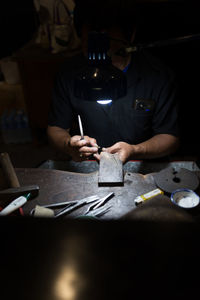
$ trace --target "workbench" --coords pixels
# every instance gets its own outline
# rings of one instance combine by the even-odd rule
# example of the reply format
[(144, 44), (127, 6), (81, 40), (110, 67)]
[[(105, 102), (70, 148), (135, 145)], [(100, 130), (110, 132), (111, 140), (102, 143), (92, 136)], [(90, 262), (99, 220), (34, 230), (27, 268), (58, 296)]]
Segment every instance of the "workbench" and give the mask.
[[(108, 201), (110, 207), (112, 208), (100, 218), (104, 220), (117, 220), (128, 214), (136, 208), (134, 200), (137, 196), (148, 192), (157, 188), (153, 177), (154, 173), (159, 171), (167, 167), (172, 166), (176, 169), (185, 168), (194, 172), (200, 177), (200, 171), (195, 162), (178, 162), (156, 163), (141, 161), (130, 161), (124, 165), (124, 186), (98, 186), (98, 163), (95, 161), (87, 161), (79, 163), (73, 162), (71, 161), (65, 162), (45, 161), (39, 168), (27, 169), (15, 169), (21, 186), (37, 184), (40, 189), (39, 194), (36, 198), (29, 201), (24, 206), (24, 212), (27, 216), (36, 205), (44, 205), (48, 204), (81, 199), (96, 194), (103, 196), (110, 192), (114, 192), (114, 197)], [(68, 215), (73, 218), (82, 215), (86, 209), (86, 206), (81, 207)], [(168, 204), (173, 207), (174, 206), (168, 198), (167, 200)], [(157, 200), (159, 208), (160, 206), (161, 200)]]

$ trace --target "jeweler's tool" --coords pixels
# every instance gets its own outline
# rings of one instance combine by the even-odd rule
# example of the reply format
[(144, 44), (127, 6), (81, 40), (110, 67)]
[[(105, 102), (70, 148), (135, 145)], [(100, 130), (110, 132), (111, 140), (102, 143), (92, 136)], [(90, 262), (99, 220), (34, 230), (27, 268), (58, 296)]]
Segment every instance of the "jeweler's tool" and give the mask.
[(84, 138), (84, 134), (83, 131), (82, 122), (79, 114), (78, 116), (79, 130), (80, 130), (81, 140), (85, 139)]
[[(79, 200), (68, 201), (56, 203), (53, 203), (38, 207), (37, 206), (33, 209), (31, 210), (30, 215), (37, 215), (38, 208), (39, 208), (40, 212), (43, 209), (47, 209), (51, 210), (51, 216), (55, 217), (56, 218), (66, 214), (69, 214), (76, 209), (77, 209), (86, 204), (93, 203), (94, 208), (90, 205), (86, 212), (83, 214), (86, 215), (92, 211), (92, 215), (93, 213), (95, 216), (95, 212), (98, 215), (104, 214), (111, 207), (103, 207), (103, 205), (108, 199), (114, 195), (114, 194), (115, 193), (111, 192), (105, 196), (101, 198), (97, 195), (93, 195)], [(54, 213), (54, 208), (59, 208), (60, 206), (62, 207), (63, 205), (63, 208), (58, 211)]]
[(85, 216), (88, 217), (99, 217), (103, 215), (108, 212), (111, 208), (111, 206), (107, 207), (103, 207), (105, 206), (101, 207), (100, 207), (87, 213)]
[[(54, 217), (56, 218), (61, 216), (65, 214), (71, 213), (73, 210), (77, 209), (83, 205), (86, 204), (91, 203), (99, 199), (99, 196), (97, 195), (94, 195), (87, 197), (83, 199), (71, 201), (67, 201), (59, 203), (54, 203), (42, 206), (42, 207), (51, 208), (55, 208), (60, 206), (64, 206), (65, 207), (59, 210), (59, 211), (55, 213)], [(31, 213), (32, 215), (34, 212), (34, 210), (32, 210)]]
[(90, 211), (94, 211), (95, 210), (101, 206), (103, 206), (106, 201), (114, 195), (114, 193), (112, 192), (103, 197), (97, 200), (88, 207), (84, 214), (87, 215)]
[[(83, 128), (81, 118), (79, 114), (78, 116), (79, 130), (80, 130), (81, 140), (85, 139), (84, 138)], [(102, 151), (102, 147), (101, 146), (97, 146), (98, 148), (98, 153), (100, 154)]]

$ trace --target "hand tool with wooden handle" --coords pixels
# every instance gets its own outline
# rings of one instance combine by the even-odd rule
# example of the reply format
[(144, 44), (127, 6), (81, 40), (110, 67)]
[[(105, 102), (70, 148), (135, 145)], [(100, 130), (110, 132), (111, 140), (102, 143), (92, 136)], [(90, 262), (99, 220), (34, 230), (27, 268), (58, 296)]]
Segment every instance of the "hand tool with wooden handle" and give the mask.
[(1, 153), (0, 156), (0, 164), (2, 168), (3, 173), (7, 182), (9, 186), (9, 187), (16, 188), (20, 187), (20, 183), (19, 182), (13, 166), (9, 156), (8, 153)]
[(31, 197), (34, 197), (38, 195), (39, 191), (39, 186), (37, 185), (20, 186), (20, 184), (16, 174), (8, 153), (0, 153), (0, 165), (2, 168), (3, 174), (10, 188), (0, 191), (0, 200), (5, 201), (11, 200), (15, 199), (15, 198), (28, 193), (31, 193)]

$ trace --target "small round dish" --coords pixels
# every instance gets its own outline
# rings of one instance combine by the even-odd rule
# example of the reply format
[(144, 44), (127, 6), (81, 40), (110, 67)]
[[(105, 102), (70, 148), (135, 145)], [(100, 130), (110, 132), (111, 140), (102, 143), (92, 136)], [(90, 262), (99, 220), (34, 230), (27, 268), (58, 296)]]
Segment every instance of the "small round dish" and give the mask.
[(183, 208), (188, 209), (194, 208), (198, 206), (200, 202), (200, 198), (194, 191), (189, 189), (184, 189), (178, 189), (173, 192), (172, 191), (171, 197), (171, 201), (176, 205)]

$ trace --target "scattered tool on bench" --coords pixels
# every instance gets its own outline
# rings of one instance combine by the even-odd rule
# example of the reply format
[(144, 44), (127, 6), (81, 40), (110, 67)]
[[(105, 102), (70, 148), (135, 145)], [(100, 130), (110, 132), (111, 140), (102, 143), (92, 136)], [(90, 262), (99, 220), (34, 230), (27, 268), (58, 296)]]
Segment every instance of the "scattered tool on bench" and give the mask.
[[(100, 197), (97, 195), (93, 195), (79, 200), (69, 201), (57, 203), (48, 204), (43, 206), (39, 206), (43, 209), (45, 208), (50, 209), (56, 209), (56, 208), (64, 206), (64, 207), (57, 212), (56, 212), (52, 215), (56, 218), (70, 213), (76, 209), (80, 208), (81, 207), (86, 204), (93, 203), (93, 208), (89, 207), (89, 209), (84, 213), (81, 215), (89, 215), (90, 210), (91, 211), (95, 214), (99, 215), (104, 213), (108, 211), (109, 207), (102, 207), (108, 199), (110, 199), (114, 194), (112, 191), (105, 196), (104, 197)], [(35, 208), (31, 210), (30, 214), (35, 216), (35, 212)], [(38, 206), (37, 209), (37, 213), (39, 209), (39, 207)], [(40, 211), (39, 214), (40, 216)]]
[(92, 210), (93, 212), (97, 210), (99, 207), (103, 206), (108, 199), (114, 195), (114, 193), (112, 192), (106, 195), (106, 196), (99, 199), (90, 205), (85, 212), (84, 215), (89, 215), (89, 214)]
[(75, 218), (86, 217), (84, 216), (89, 217), (99, 217), (103, 215), (109, 211), (111, 207), (112, 206), (108, 206), (106, 207), (102, 207), (96, 208), (92, 210), (87, 213), (80, 215), (77, 217)]
[(0, 153), (0, 165), (2, 169), (2, 172), (4, 176), (9, 187), (9, 188), (1, 190), (0, 193), (0, 201), (5, 202), (5, 203), (13, 200), (20, 196), (29, 194), (30, 192), (32, 198), (37, 196), (39, 192), (39, 186), (37, 185), (32, 185), (20, 186), (20, 184), (13, 166), (9, 156), (8, 153)]

